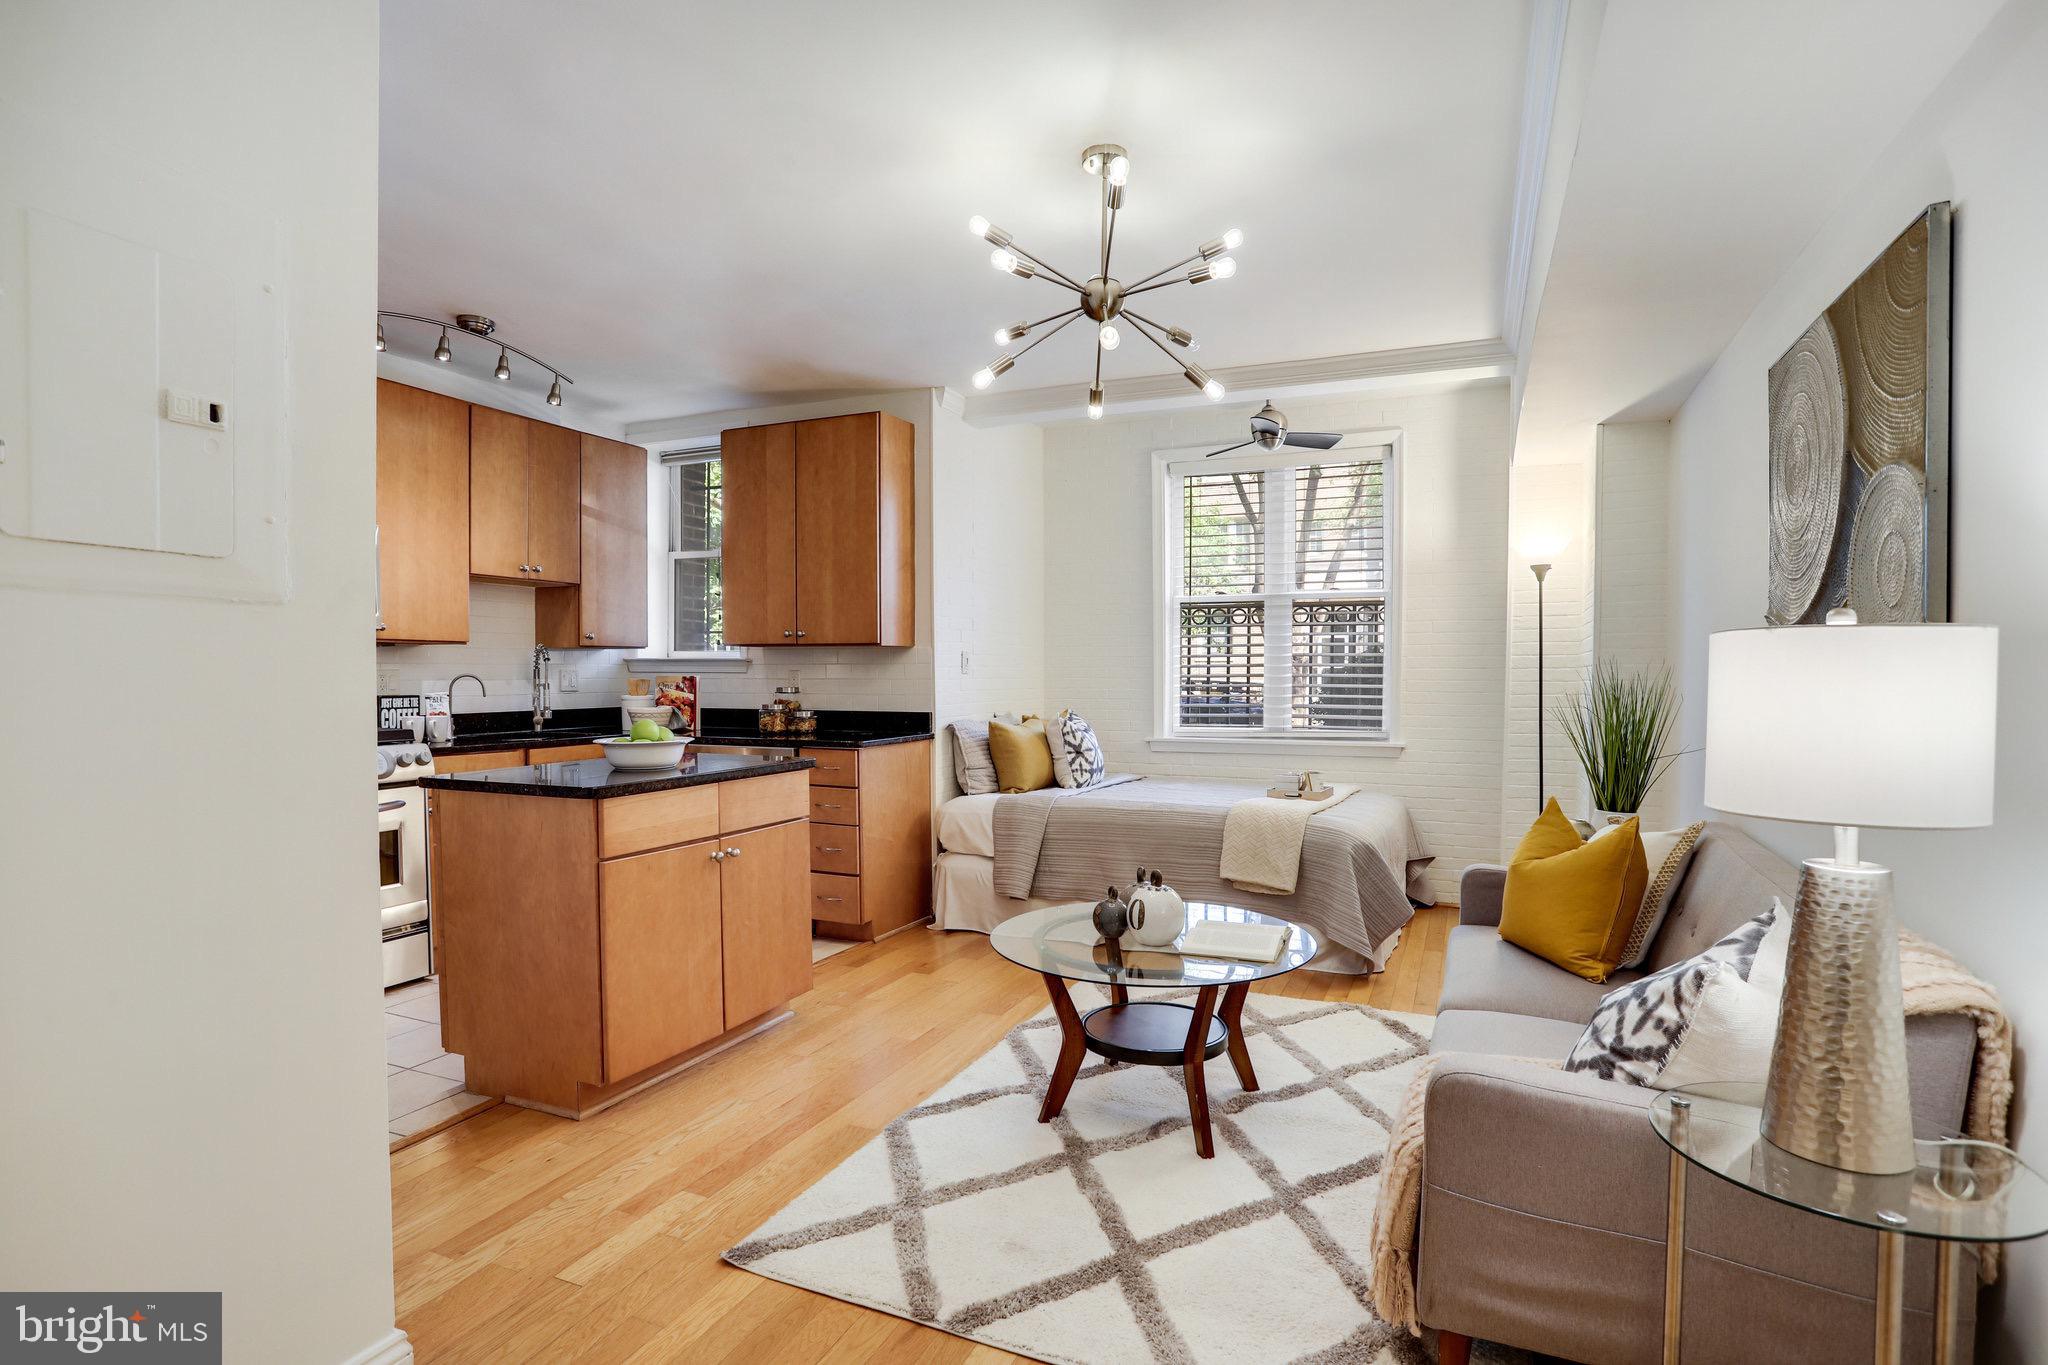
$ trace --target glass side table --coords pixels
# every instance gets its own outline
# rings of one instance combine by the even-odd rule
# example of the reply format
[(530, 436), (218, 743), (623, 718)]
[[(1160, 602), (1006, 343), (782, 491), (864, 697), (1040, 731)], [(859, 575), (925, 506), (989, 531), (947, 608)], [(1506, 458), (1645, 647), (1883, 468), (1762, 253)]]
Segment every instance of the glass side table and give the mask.
[(1691, 1165), (1782, 1204), (1877, 1232), (1878, 1244), (1874, 1359), (1881, 1365), (1897, 1365), (1901, 1357), (1905, 1238), (1927, 1238), (1937, 1241), (1934, 1365), (1951, 1365), (1959, 1294), (1957, 1245), (2017, 1242), (2048, 1234), (2048, 1182), (2005, 1147), (1930, 1131), (1917, 1134), (1915, 1170), (1893, 1175), (1871, 1175), (1841, 1170), (1800, 1158), (1769, 1143), (1760, 1133), (1764, 1087), (1758, 1084), (1702, 1084), (1659, 1093), (1649, 1109), (1653, 1128), (1670, 1147), (1663, 1358), (1667, 1365), (1679, 1362), (1687, 1166)]

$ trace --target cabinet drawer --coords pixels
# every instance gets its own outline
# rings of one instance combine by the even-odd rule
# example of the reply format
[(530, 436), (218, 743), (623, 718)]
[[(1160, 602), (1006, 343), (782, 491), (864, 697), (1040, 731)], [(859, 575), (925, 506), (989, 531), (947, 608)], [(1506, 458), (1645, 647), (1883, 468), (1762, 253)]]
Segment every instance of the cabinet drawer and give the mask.
[(809, 840), (811, 851), (811, 867), (814, 872), (843, 874), (856, 877), (859, 872), (859, 830), (850, 827), (826, 825), (809, 826)]
[(815, 920), (856, 925), (862, 921), (860, 902), (861, 883), (859, 877), (812, 872), (810, 916)]
[(600, 800), (599, 856), (607, 859), (665, 846), (712, 838), (720, 833), (718, 787), (700, 786)]
[(802, 773), (790, 772), (727, 781), (716, 785), (719, 814), (719, 830), (727, 833), (806, 818), (809, 810), (808, 786)]
[(603, 757), (604, 750), (596, 744), (586, 744), (533, 749), (529, 751), (529, 761), (534, 764), (563, 763)]
[(801, 749), (800, 756), (815, 760), (818, 766), (810, 770), (811, 785), (850, 788), (858, 786), (858, 749)]
[(525, 749), (508, 749), (482, 752), (436, 755), (434, 765), (438, 774), (444, 775), (522, 766), (527, 762)]
[(859, 794), (854, 788), (820, 787), (812, 788), (809, 798), (809, 817), (813, 823), (853, 826), (859, 824)]

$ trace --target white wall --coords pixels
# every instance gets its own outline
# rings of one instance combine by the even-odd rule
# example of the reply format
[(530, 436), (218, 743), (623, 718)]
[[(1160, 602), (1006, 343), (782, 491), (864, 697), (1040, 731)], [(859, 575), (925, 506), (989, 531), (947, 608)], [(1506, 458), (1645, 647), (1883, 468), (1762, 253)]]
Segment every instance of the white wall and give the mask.
[[(1508, 517), (1507, 386), (1500, 380), (1460, 387), (1286, 400), (1291, 424), (1306, 431), (1400, 427), (1406, 441), (1400, 470), (1402, 551), (1399, 620), (1399, 753), (1324, 752), (1312, 764), (1328, 777), (1362, 782), (1406, 799), (1435, 862), (1430, 875), (1437, 898), (1452, 901), (1463, 866), (1500, 857), (1505, 590), (1502, 574)], [(1111, 766), (1122, 771), (1264, 778), (1312, 761), (1287, 754), (1180, 753), (1152, 750), (1152, 451), (1243, 440), (1251, 407), (1229, 405), (1049, 427), (1045, 433), (1045, 706), (1074, 708), (1098, 728)]]
[[(1671, 426), (1668, 420), (1602, 424), (1596, 439), (1594, 505), (1596, 554), (1594, 568), (1592, 637), (1588, 660), (1612, 661), (1629, 670), (1653, 674), (1670, 666), (1670, 570), (1669, 509)], [(1677, 815), (1679, 780), (1669, 774), (1652, 788), (1642, 807), (1645, 828), (1668, 829)]]
[(228, 1359), (242, 1361), (348, 1361), (391, 1341), (393, 1303), (369, 749), (374, 416), (371, 315), (376, 303), (378, 12), (374, 0), (169, 0), (156, 4), (40, 0), (7, 6), (0, 86), (20, 110), (109, 157), (208, 176), (228, 201), (250, 198), (278, 215), (288, 262), (279, 290), (289, 345), (289, 597), (273, 605), (0, 586), (6, 638), (76, 681), (54, 703), (41, 670), (0, 669), (0, 925), (0, 1095), (0, 1282), (17, 1289), (223, 1290)]
[[(452, 677), (468, 672), (485, 682), (485, 696), (467, 679), (455, 691), (451, 708), (458, 713), (490, 711), (531, 711), (531, 657), (536, 638), (534, 587), (474, 580), (470, 584), (470, 638), (467, 644), (395, 645), (377, 648), (377, 692), (409, 694), (446, 690)], [(640, 652), (614, 649), (554, 649), (552, 653), (553, 705), (558, 709), (617, 705), (627, 686), (627, 660)], [(565, 690), (572, 672), (576, 690)]]
[[(940, 727), (955, 719), (1045, 711), (1047, 526), (1043, 431), (1034, 425), (977, 428), (967, 425), (948, 402), (940, 404), (934, 418), (933, 552), (941, 569), (934, 576), (934, 723)], [(940, 801), (958, 793), (945, 740), (941, 740), (935, 794)]]
[[(1930, 201), (1954, 202), (1952, 619), (2001, 628), (1997, 825), (1986, 830), (1949, 832), (1866, 831), (1863, 855), (1894, 867), (1900, 916), (1998, 987), (2017, 1029), (2022, 1062), (2017, 1117), (2018, 1149), (2037, 1168), (2048, 1167), (2048, 1128), (2029, 1089), (2048, 1083), (2029, 1063), (2048, 1038), (2048, 914), (2044, 916), (2039, 835), (2048, 822), (2048, 714), (2039, 703), (2048, 665), (2048, 593), (2043, 584), (2043, 546), (2048, 544), (2048, 475), (2040, 390), (2048, 365), (2048, 255), (2041, 246), (2047, 220), (2048, 28), (2039, 4), (2012, 4), (2004, 10), (1754, 313), (1681, 409), (1674, 422), (1673, 526), (1677, 661), (1687, 692), (1687, 733), (1696, 745), (1703, 732), (1706, 645), (1711, 630), (1761, 624), (1767, 580), (1765, 375), (1768, 367), (1830, 301)], [(1986, 1358), (2005, 1361), (2048, 1357), (2048, 1247), (2032, 1242), (2015, 1248), (1982, 1339)], [(1826, 853), (1826, 831), (1811, 826), (1759, 825), (1758, 836), (1795, 859)], [(1701, 763), (1695, 758), (1683, 768), (1682, 800), (1688, 812), (1701, 812)]]
[(933, 708), (933, 390), (913, 389), (824, 401), (694, 415), (634, 424), (623, 437), (655, 451), (717, 446), (719, 433), (728, 428), (880, 410), (912, 422), (915, 432), (917, 605), (914, 647), (783, 647), (747, 650), (749, 664), (745, 672), (700, 671), (700, 702), (708, 706), (755, 706), (770, 699), (775, 686), (794, 681), (801, 686), (806, 705), (822, 709), (873, 709), (930, 712)]
[[(1578, 694), (1585, 676), (1588, 641), (1586, 570), (1593, 553), (1588, 512), (1587, 468), (1582, 464), (1518, 463), (1512, 474), (1510, 530), (1505, 564), (1507, 609), (1503, 749), (1498, 791), (1499, 845), (1485, 860), (1497, 861), (1521, 839), (1543, 806), (1539, 797), (1556, 798), (1567, 815), (1584, 816), (1588, 800), (1582, 771), (1553, 714), (1558, 704)], [(1547, 542), (1551, 568), (1541, 586), (1543, 650), (1542, 705), (1538, 712), (1538, 585), (1529, 554), (1535, 542)], [(1538, 782), (1538, 719), (1543, 727), (1541, 789)]]

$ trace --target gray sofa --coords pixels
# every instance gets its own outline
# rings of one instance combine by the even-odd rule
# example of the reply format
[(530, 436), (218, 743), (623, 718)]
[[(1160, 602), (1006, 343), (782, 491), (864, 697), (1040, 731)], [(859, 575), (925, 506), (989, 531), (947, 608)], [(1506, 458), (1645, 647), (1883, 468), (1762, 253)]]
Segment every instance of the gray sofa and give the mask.
[[(1648, 1124), (1650, 1090), (1530, 1063), (1567, 1055), (1603, 993), (1643, 973), (1619, 972), (1605, 986), (1587, 982), (1501, 940), (1497, 932), (1505, 868), (1475, 865), (1463, 876), (1459, 924), (1450, 931), (1433, 1053), (1445, 1054), (1427, 1085), (1425, 1158), (1416, 1262), (1419, 1317), (1447, 1335), (1443, 1355), (1454, 1360), (1474, 1337), (1596, 1365), (1660, 1360), (1668, 1151)], [(1699, 1171), (1689, 1179), (1682, 1354), (1686, 1362), (1865, 1362), (1872, 1357), (1877, 1234), (1778, 1205)], [(1707, 826), (1645, 971), (1693, 956), (1779, 897), (1792, 904), (1798, 871), (1731, 826)], [(1974, 1053), (1974, 1025), (1964, 1016), (1925, 1016), (1907, 1020), (1911, 1097), (1916, 1117), (1956, 1130), (1961, 1125)], [(1905, 1360), (1931, 1360), (1935, 1262), (1931, 1244), (1914, 1240), (1907, 1257)], [(1962, 1295), (1958, 1360), (1969, 1361), (1977, 1296)], [(1975, 1259), (1966, 1253), (1961, 1270), (1974, 1287)]]

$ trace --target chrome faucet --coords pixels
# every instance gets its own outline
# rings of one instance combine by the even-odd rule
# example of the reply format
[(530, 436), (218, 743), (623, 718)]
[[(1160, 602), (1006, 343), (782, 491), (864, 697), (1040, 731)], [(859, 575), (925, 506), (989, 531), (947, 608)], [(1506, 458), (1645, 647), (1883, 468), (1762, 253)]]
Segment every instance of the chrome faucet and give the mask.
[(450, 699), (450, 708), (452, 712), (452, 696), (455, 684), (465, 678), (477, 682), (481, 696), (487, 697), (487, 689), (483, 681), (478, 676), (471, 673), (465, 673), (451, 678), (447, 689)]
[(550, 671), (551, 654), (547, 645), (535, 644), (532, 657), (532, 730), (539, 731), (543, 726), (544, 722), (552, 716)]

